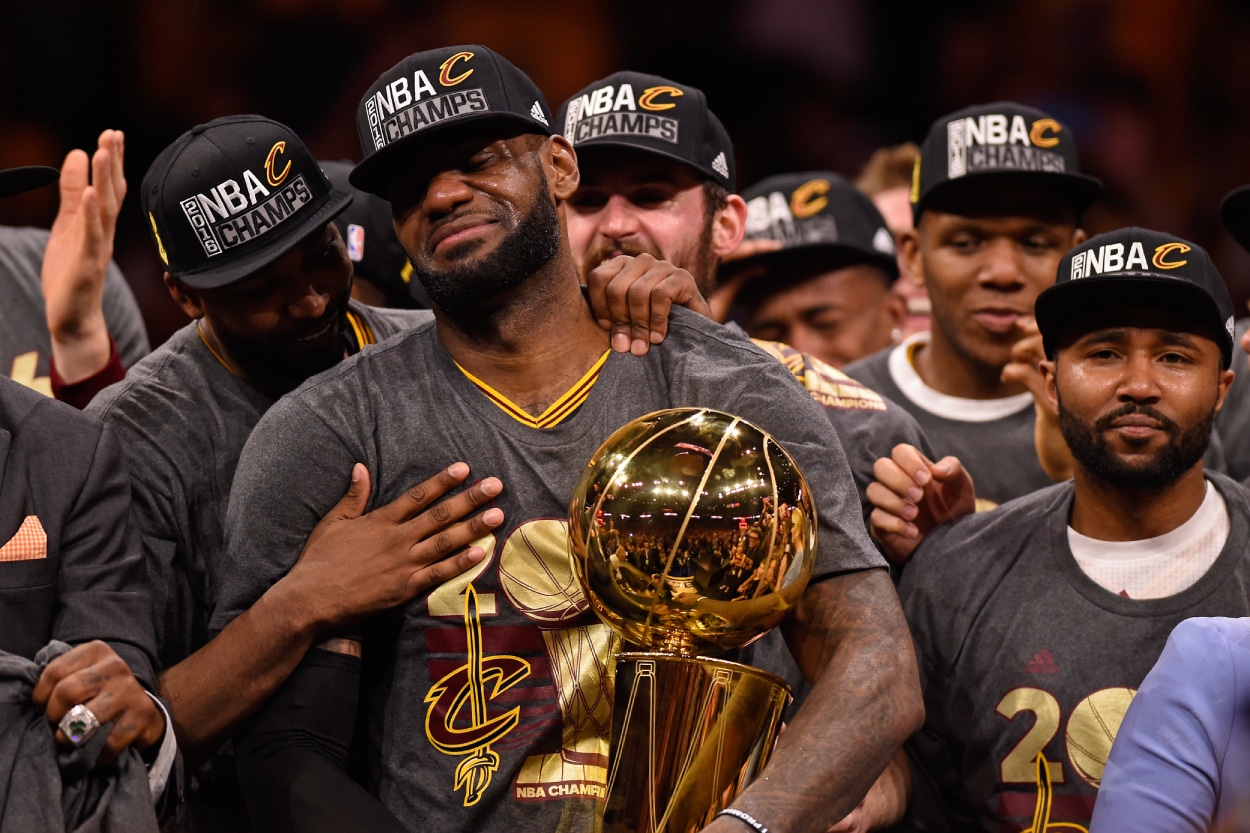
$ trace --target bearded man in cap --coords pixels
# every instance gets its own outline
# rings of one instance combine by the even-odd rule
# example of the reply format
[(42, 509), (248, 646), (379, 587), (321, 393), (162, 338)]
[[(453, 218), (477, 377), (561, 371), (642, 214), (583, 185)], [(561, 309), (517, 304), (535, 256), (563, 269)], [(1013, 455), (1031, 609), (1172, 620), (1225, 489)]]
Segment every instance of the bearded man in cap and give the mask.
[[(140, 187), (140, 203), (166, 270), (165, 284), (192, 322), (132, 369), (124, 381), (101, 392), (87, 409), (117, 431), (127, 457), (137, 517), (153, 582), (162, 693), (169, 699), (182, 746), (193, 763), (213, 753), (234, 728), (276, 689), (307, 649), (334, 627), (394, 605), (480, 561), (482, 548), (464, 548), (503, 519), (497, 508), (464, 520), (498, 493), (503, 484), (487, 476), (456, 497), (430, 505), (468, 475), (468, 468), (447, 456), (439, 472), (407, 484), (411, 489), (364, 513), (371, 491), (367, 472), (348, 463), (341, 474), (352, 478), (343, 501), (329, 510), (298, 566), (227, 630), (210, 641), (208, 627), (221, 581), (226, 503), (239, 455), (254, 425), (278, 397), (365, 347), (432, 319), (428, 311), (378, 309), (351, 301), (352, 261), (333, 220), (351, 204), (351, 194), (334, 187), (298, 136), (285, 126), (258, 115), (220, 118), (183, 134), (154, 160)], [(191, 797), (191, 812), (203, 825), (243, 825), (244, 815), (228, 760), (215, 757), (212, 771), (200, 770)]]
[(1057, 283), (1037, 297), (1036, 316), (1048, 358), (1040, 365), (1046, 389), (1076, 463), (1074, 479), (936, 529), (920, 545), (903, 574), (899, 589), (917, 647), (926, 701), (926, 725), (909, 745), (919, 808), (935, 800), (953, 829), (1087, 825), (1108, 751), (1126, 707), (1178, 622), (1189, 617), (1250, 615), (1250, 504), (1243, 489), (1229, 478), (1203, 470), (1203, 454), (1232, 378), (1232, 300), (1207, 254), (1198, 246), (1159, 232), (1130, 228), (1091, 238), (1061, 259)]
[[(357, 656), (314, 651), (239, 741), (256, 821), (269, 829), (401, 829), (428, 825), (457, 830), (593, 830), (606, 792), (611, 634), (578, 602), (553, 612), (540, 599), (573, 591), (551, 577), (568, 574), (566, 510), (582, 465), (609, 434), (629, 419), (670, 406), (708, 406), (740, 414), (784, 442), (810, 479), (822, 529), (815, 578), (790, 619), (790, 636), (816, 687), (769, 764), (772, 777), (745, 790), (734, 806), (756, 825), (820, 831), (851, 808), (918, 718), (910, 648), (888, 575), (862, 527), (853, 484), (836, 437), (820, 409), (776, 360), (701, 316), (674, 309), (666, 340), (640, 357), (614, 352), (586, 306), (564, 226), (565, 203), (578, 189), (578, 161), (567, 139), (551, 135), (551, 112), (530, 78), (484, 46), (464, 46), (415, 54), (382, 75), (360, 103), (357, 122), (366, 157), (351, 175), (355, 185), (390, 199), (399, 236), (434, 305), (436, 322), (361, 355), (277, 404), (258, 425), (236, 475), (227, 526), (231, 581), (224, 589), (218, 625), (246, 607), (290, 566), (318, 516), (340, 490), (344, 461), (366, 459), (382, 501), (435, 464), (431, 448), (454, 449), (513, 484), (499, 498), (508, 521), (487, 543), (488, 557), (463, 580), (441, 585), (365, 635), (362, 652), (383, 658), (379, 683), (366, 690), (372, 799), (340, 774), (362, 667)], [(508, 690), (473, 686), (475, 657), (513, 658)], [(457, 716), (466, 690), (477, 699), (474, 725), (499, 727), (488, 739), (470, 740)], [(752, 822), (725, 816), (707, 829), (728, 833)], [(315, 459), (299, 461), (296, 446), (318, 448)]]
[[(713, 297), (720, 260), (743, 247), (744, 236), (751, 227), (749, 246), (764, 252), (743, 261), (753, 273), (763, 264), (779, 263), (788, 273), (776, 281), (793, 280), (789, 272), (803, 264), (777, 250), (787, 245), (782, 211), (792, 214), (790, 193), (773, 226), (768, 197), (760, 204), (757, 193), (751, 210), (736, 188), (735, 158), (730, 138), (699, 88), (657, 76), (626, 71), (595, 81), (563, 103), (556, 124), (576, 150), (581, 181), (566, 210), (570, 248), (592, 297), (602, 296), (614, 320), (642, 319), (646, 310), (640, 282), (628, 294), (603, 289), (605, 278), (634, 269), (648, 256), (668, 261), (691, 272), (704, 296)], [(808, 349), (816, 343), (791, 344), (776, 327), (755, 343), (783, 363), (823, 407), (845, 449), (866, 515), (872, 510), (864, 495), (874, 478), (874, 462), (902, 443), (930, 451), (923, 433), (904, 410), (825, 363), (830, 351)], [(845, 262), (873, 262), (898, 275), (875, 245), (894, 247), (882, 219), (867, 201), (841, 199), (837, 175), (810, 174), (797, 183), (806, 212), (821, 215), (801, 224), (800, 237), (820, 227), (825, 244), (838, 235), (829, 227), (840, 222), (849, 226), (836, 251), (855, 251), (862, 256)], [(648, 342), (614, 323), (617, 350), (628, 346), (637, 354), (645, 353)], [(892, 325), (878, 331), (888, 339)], [(632, 264), (620, 255), (639, 255)]]

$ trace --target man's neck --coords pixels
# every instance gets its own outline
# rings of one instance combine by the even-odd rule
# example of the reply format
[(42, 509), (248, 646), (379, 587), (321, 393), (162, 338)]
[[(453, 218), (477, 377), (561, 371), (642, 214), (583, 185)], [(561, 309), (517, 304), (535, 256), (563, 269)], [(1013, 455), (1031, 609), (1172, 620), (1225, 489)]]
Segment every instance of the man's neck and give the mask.
[(455, 318), (436, 309), (438, 337), (457, 364), (531, 415), (539, 414), (577, 382), (609, 347), (609, 334), (597, 325), (583, 296), (573, 266), (560, 257), (488, 309)]
[(919, 345), (913, 355), (913, 365), (921, 380), (929, 387), (948, 396), (978, 400), (1000, 399), (1026, 392), (1025, 387), (1015, 383), (1004, 383), (1001, 379), (1002, 368), (987, 366), (974, 360), (958, 349), (942, 332), (938, 326), (932, 326), (928, 343)]
[(1137, 541), (1158, 537), (1174, 530), (1186, 522), (1197, 512), (1206, 496), (1206, 482), (1201, 461), (1173, 483), (1160, 489), (1140, 490), (1113, 487), (1090, 473), (1078, 464), (1074, 474), (1075, 493), (1070, 524), (1075, 531), (1090, 538), (1107, 541)]

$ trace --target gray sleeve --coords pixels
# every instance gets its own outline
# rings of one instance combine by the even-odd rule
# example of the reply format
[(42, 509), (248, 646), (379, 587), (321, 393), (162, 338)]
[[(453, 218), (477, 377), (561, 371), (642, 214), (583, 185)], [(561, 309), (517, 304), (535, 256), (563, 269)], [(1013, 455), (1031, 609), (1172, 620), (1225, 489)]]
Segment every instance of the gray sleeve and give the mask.
[(111, 261), (106, 273), (103, 300), (103, 309), (108, 329), (114, 340), (123, 366), (128, 368), (150, 352), (148, 337), (138, 305), (128, 284), (116, 263)]
[[(354, 462), (367, 462), (362, 452), (350, 449), (346, 441), (300, 399), (290, 395), (273, 406), (255, 427), (244, 448), (235, 474), (225, 520), (226, 558), (209, 630), (217, 633), (258, 599), (292, 568), (313, 528), (347, 491)], [(376, 471), (371, 471), (371, 479), (376, 483)]]
[(809, 483), (816, 503), (818, 522), (818, 554), (812, 580), (838, 573), (885, 566), (883, 558), (871, 542), (864, 524), (858, 493), (841, 443), (824, 411), (781, 364), (770, 359), (742, 389), (728, 410), (771, 433), (792, 456)]

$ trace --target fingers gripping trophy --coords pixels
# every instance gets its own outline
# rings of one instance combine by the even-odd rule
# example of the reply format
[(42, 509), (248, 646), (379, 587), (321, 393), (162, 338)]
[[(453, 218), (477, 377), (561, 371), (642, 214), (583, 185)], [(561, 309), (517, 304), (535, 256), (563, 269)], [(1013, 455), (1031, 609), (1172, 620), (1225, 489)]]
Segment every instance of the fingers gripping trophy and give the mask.
[(577, 485), (570, 509), (570, 541), (578, 576), (596, 614), (628, 643), (639, 648), (617, 654), (611, 752), (604, 826), (606, 833), (691, 833), (706, 826), (767, 763), (790, 692), (784, 681), (758, 669), (710, 656), (746, 645), (776, 625), (799, 600), (810, 577), (815, 553), (816, 513), (807, 484), (791, 457), (770, 435), (741, 418), (708, 409), (681, 408), (649, 414), (624, 425), (599, 448)]

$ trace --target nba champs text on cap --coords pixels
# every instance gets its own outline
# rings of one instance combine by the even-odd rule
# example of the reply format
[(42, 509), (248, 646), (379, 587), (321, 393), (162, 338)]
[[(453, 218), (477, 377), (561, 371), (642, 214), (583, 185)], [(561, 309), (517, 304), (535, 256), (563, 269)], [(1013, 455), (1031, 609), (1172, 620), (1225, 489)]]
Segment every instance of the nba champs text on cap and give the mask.
[(693, 168), (705, 177), (732, 191), (736, 186), (736, 167), (729, 135), (720, 121), (710, 110), (704, 93), (697, 88), (654, 75), (623, 71), (597, 81), (575, 94), (562, 105), (556, 122), (575, 149), (598, 147), (630, 148), (675, 160)]
[(443, 48), (412, 54), (382, 74), (368, 89), (357, 107), (357, 128), (364, 158), (351, 173), (351, 183), (360, 190), (385, 197), (388, 183), (404, 159), (433, 135), (466, 123), (494, 121), (514, 125), (534, 134), (552, 134), (550, 109), (543, 94), (525, 73), (486, 46), (470, 45)]
[(985, 177), (1028, 179), (1058, 192), (1078, 214), (1086, 209), (1101, 193), (1101, 181), (1080, 172), (1075, 139), (1067, 126), (1039, 110), (1011, 102), (998, 102), (964, 109), (940, 118), (930, 127), (914, 170), (911, 200), (916, 221), (934, 197), (959, 188), (962, 183)]
[(298, 136), (286, 126), (256, 114), (221, 118), (193, 128), (160, 153), (144, 177), (139, 195), (144, 217), (167, 271), (191, 286), (206, 289), (220, 287), (242, 279), (280, 258), (307, 236), (324, 227), (352, 201), (350, 195), (335, 188)]

